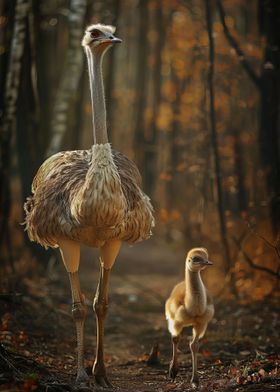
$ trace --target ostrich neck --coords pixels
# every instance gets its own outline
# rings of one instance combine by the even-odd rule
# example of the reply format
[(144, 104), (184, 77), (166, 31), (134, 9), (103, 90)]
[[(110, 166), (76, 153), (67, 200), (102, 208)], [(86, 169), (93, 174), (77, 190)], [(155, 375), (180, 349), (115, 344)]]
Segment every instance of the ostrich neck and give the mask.
[(189, 310), (195, 314), (201, 314), (205, 311), (207, 302), (206, 290), (200, 275), (200, 272), (193, 272), (186, 268), (185, 279), (185, 285), (186, 289), (185, 296), (185, 304)]
[(92, 105), (93, 127), (94, 144), (104, 144), (108, 142), (107, 130), (106, 119), (106, 111), (105, 102), (103, 81), (102, 72), (102, 64), (103, 56), (104, 52), (93, 52), (87, 47), (87, 57), (88, 61), (90, 82), (91, 100)]

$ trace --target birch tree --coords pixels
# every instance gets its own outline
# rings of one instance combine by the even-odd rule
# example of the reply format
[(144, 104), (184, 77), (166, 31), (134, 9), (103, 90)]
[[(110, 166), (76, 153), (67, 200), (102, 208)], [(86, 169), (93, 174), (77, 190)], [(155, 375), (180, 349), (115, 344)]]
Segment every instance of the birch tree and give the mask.
[(27, 20), (30, 7), (30, 0), (17, 0), (15, 8), (14, 22), (9, 61), (8, 63), (7, 72), (4, 95), (4, 113), (1, 119), (0, 130), (0, 203), (0, 241), (9, 240), (9, 231), (8, 222), (10, 207), (10, 185), (11, 141), (12, 137), (15, 133), (16, 123), (17, 103), (19, 90), (22, 61), (26, 40)]
[(87, 4), (87, 0), (71, 0), (68, 18), (69, 26), (69, 40), (65, 63), (60, 82), (58, 87), (53, 109), (53, 113), (51, 125), (51, 132), (49, 145), (46, 152), (47, 157), (59, 151), (69, 125), (68, 117), (73, 99), (76, 93), (82, 73), (84, 58), (81, 46), (81, 39), (83, 34), (85, 19)]

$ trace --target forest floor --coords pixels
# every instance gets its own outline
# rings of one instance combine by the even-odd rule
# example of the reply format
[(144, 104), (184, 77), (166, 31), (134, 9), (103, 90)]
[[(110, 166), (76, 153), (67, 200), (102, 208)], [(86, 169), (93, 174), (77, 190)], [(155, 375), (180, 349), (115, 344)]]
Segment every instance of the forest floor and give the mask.
[[(180, 370), (175, 383), (169, 380), (167, 374), (171, 351), (171, 344), (164, 316), (164, 301), (175, 283), (183, 272), (183, 255), (164, 248), (160, 253), (152, 243), (144, 245), (140, 244), (133, 248), (124, 247), (112, 272), (110, 290), (110, 305), (106, 323), (105, 348), (107, 369), (110, 380), (114, 385), (114, 391), (135, 392), (147, 392), (190, 391), (191, 359), (188, 345), (190, 330), (186, 330), (180, 343)], [(88, 390), (75, 387), (75, 330), (71, 315), (71, 298), (68, 278), (61, 264), (48, 268), (48, 276), (35, 279), (25, 278), (23, 282), (24, 291), (13, 294), (0, 294), (0, 391), (83, 391)], [(232, 301), (216, 300), (216, 314), (201, 344), (199, 359), (200, 386), (197, 391), (260, 391), (280, 391), (280, 334), (279, 305), (274, 300), (242, 304)], [(81, 283), (85, 294), (88, 307), (86, 326), (86, 369), (90, 375), (95, 349), (95, 319), (92, 309), (92, 302), (98, 278), (98, 256), (87, 248), (82, 251), (82, 263), (80, 271)], [(150, 350), (157, 343), (159, 347), (159, 363), (154, 366), (146, 365)]]

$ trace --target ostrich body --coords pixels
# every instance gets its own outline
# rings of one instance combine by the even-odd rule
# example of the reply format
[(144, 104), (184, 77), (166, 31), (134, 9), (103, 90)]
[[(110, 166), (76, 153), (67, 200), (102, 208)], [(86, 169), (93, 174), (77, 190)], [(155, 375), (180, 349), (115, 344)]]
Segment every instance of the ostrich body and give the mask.
[(209, 321), (213, 318), (214, 312), (214, 306), (211, 298), (207, 292), (200, 275), (200, 271), (213, 264), (208, 258), (208, 254), (206, 248), (193, 248), (188, 254), (186, 259), (185, 274), (185, 280), (175, 286), (170, 296), (166, 302), (165, 311), (169, 331), (172, 337), (173, 356), (170, 364), (169, 375), (174, 380), (178, 372), (178, 364), (177, 351), (180, 335), (184, 327), (193, 326), (193, 338), (190, 343), (190, 347), (192, 355), (192, 377), (191, 382), (193, 387), (198, 387), (199, 381), (197, 371), (197, 355), (199, 347), (199, 341), (205, 334)]
[(65, 267), (69, 275), (72, 294), (72, 314), (76, 325), (78, 353), (77, 383), (89, 380), (84, 368), (84, 324), (86, 313), (83, 295), (80, 288), (78, 273), (80, 258), (80, 244), (100, 248), (100, 272), (99, 281), (93, 305), (97, 321), (97, 343), (93, 374), (96, 384), (106, 387), (111, 386), (106, 374), (103, 351), (104, 322), (108, 307), (108, 292), (110, 271), (116, 259), (123, 241), (132, 243), (149, 237), (154, 223), (153, 210), (148, 197), (141, 190), (141, 176), (135, 164), (119, 152), (112, 150), (107, 138), (106, 115), (102, 74), (102, 60), (104, 54), (111, 45), (122, 41), (114, 36), (115, 27), (98, 24), (87, 28), (82, 43), (85, 49), (88, 61), (93, 118), (94, 143), (92, 149), (60, 152), (47, 159), (40, 167), (32, 183), (32, 196), (28, 198), (24, 206), (26, 213), (25, 224), (30, 240), (35, 241), (45, 247), (59, 247)]

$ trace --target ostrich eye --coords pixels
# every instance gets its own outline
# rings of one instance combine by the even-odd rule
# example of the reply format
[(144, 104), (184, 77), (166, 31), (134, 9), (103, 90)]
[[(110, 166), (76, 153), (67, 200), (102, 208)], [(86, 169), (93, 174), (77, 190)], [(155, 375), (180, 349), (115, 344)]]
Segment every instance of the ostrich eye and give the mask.
[(90, 34), (91, 38), (96, 39), (100, 37), (101, 35), (100, 31), (96, 29), (95, 29), (91, 31)]
[(192, 258), (192, 261), (195, 263), (199, 263), (200, 261), (200, 257), (195, 256), (195, 257)]

